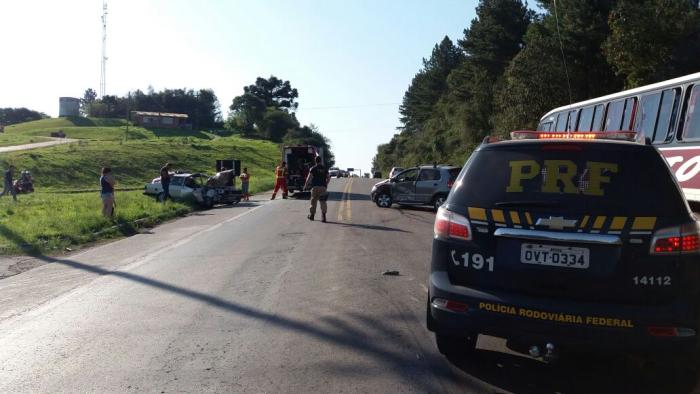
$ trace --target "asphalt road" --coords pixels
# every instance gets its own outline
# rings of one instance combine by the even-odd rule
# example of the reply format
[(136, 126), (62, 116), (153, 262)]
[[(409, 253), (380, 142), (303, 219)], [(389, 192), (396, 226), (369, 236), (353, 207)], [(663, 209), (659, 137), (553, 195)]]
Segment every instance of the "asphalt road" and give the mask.
[[(307, 221), (307, 199), (265, 200), (202, 212), (129, 238), (62, 259), (42, 257), (47, 264), (0, 281), (0, 392), (380, 392), (663, 392), (691, 392), (697, 383), (698, 370), (687, 364), (648, 362), (622, 356), (565, 355), (558, 363), (547, 364), (513, 352), (499, 339), (480, 336), (477, 353), (468, 358), (448, 360), (437, 353), (432, 336), (424, 327), (428, 270), (434, 213), (424, 208), (380, 209), (369, 201), (368, 193), (373, 181), (368, 179), (342, 179), (331, 182), (328, 223)], [(399, 276), (381, 275), (385, 270), (398, 270)]]

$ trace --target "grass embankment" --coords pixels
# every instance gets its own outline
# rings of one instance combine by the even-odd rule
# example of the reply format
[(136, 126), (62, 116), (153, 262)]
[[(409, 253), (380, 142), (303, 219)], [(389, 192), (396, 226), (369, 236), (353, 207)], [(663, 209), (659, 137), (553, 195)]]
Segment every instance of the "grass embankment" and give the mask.
[[(278, 146), (269, 142), (243, 139), (236, 137), (217, 137), (209, 133), (198, 131), (155, 131), (129, 126), (128, 136), (124, 121), (114, 120), (70, 119), (60, 118), (26, 123), (7, 127), (5, 131), (11, 135), (40, 137), (61, 128), (69, 138), (80, 138), (80, 142), (37, 150), (5, 153), (0, 155), (0, 169), (12, 163), (20, 170), (29, 169), (34, 176), (36, 194), (20, 195), (17, 205), (8, 197), (0, 198), (0, 254), (27, 252), (50, 252), (134, 231), (134, 227), (156, 223), (188, 212), (197, 208), (184, 203), (157, 204), (154, 199), (140, 194), (144, 184), (158, 176), (160, 167), (166, 162), (172, 162), (175, 168), (213, 174), (215, 160), (233, 158), (241, 160), (251, 173), (251, 192), (270, 189), (274, 183), (273, 170), (279, 154)], [(138, 191), (116, 191), (117, 207), (115, 221), (104, 219), (101, 215), (101, 202), (98, 192), (101, 166), (112, 166), (118, 188), (138, 188)], [(76, 191), (90, 191), (83, 193), (72, 193)]]

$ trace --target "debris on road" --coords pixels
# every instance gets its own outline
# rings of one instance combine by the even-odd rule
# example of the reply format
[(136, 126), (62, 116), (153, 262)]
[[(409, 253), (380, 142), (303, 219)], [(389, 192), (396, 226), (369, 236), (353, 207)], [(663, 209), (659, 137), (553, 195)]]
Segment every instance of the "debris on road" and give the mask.
[(382, 273), (382, 275), (389, 276), (398, 276), (400, 275), (399, 271), (393, 270), (387, 270)]

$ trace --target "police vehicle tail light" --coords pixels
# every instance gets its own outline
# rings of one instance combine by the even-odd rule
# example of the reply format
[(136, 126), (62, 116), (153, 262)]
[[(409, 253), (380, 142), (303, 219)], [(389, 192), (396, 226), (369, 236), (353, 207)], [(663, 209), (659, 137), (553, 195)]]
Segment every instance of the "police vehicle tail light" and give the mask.
[(438, 209), (434, 225), (434, 233), (436, 237), (466, 240), (472, 240), (469, 220), (465, 217), (442, 207)]
[(655, 232), (651, 245), (651, 254), (691, 254), (700, 252), (700, 227), (697, 222), (689, 224), (662, 229)]
[(657, 326), (647, 326), (647, 331), (650, 336), (659, 337), (688, 337), (695, 336), (696, 334), (695, 330), (689, 328), (679, 327)]
[(595, 132), (555, 132), (533, 131), (515, 131), (511, 133), (511, 139), (516, 140), (543, 139), (583, 140), (613, 140), (636, 141), (638, 137), (638, 133), (633, 131), (617, 131)]
[(432, 302), (433, 307), (439, 309), (448, 310), (454, 312), (466, 312), (469, 308), (467, 304), (461, 302), (450, 300), (439, 298), (435, 298)]

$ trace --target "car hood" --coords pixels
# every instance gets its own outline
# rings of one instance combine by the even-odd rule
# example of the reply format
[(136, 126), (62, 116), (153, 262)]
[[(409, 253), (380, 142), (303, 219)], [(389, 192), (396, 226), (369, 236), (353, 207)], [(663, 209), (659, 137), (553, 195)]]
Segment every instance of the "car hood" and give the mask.
[(382, 185), (386, 184), (390, 182), (390, 179), (386, 179), (384, 180), (379, 182), (374, 185), (374, 188), (380, 187)]

